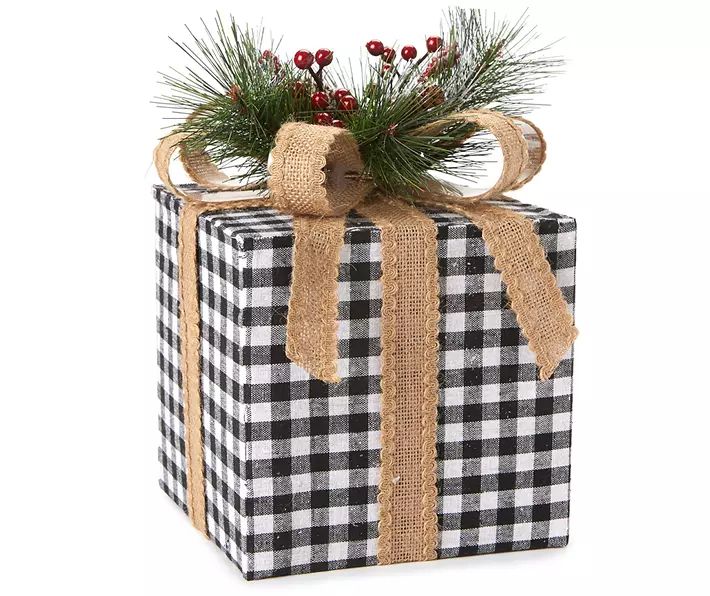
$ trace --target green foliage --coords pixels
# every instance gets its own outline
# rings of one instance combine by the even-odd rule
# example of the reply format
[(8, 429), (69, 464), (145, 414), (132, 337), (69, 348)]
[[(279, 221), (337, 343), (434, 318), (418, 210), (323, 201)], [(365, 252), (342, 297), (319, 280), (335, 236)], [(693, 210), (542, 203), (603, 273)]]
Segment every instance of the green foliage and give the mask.
[[(455, 9), (446, 16), (443, 49), (411, 62), (396, 59), (390, 72), (382, 71), (380, 58), (369, 57), (358, 73), (332, 65), (322, 70), (324, 89), (347, 88), (358, 99), (359, 109), (349, 112), (331, 110), (333, 117), (343, 120), (358, 142), (367, 171), (379, 188), (387, 192), (402, 192), (422, 188), (439, 173), (473, 180), (483, 159), (492, 150), (492, 142), (476, 134), (471, 124), (453, 123), (423, 134), (420, 129), (458, 112), (485, 107), (511, 114), (525, 113), (532, 105), (530, 97), (541, 91), (543, 80), (561, 67), (561, 60), (546, 56), (548, 47), (530, 47), (537, 39), (534, 29), (527, 26), (524, 17), (515, 22), (493, 20), (489, 23), (480, 11)], [(212, 29), (203, 22), (206, 34), (202, 39), (189, 31), (190, 43), (175, 42), (189, 57), (192, 65), (184, 71), (162, 75), (162, 82), (170, 91), (156, 102), (170, 109), (181, 120), (175, 128), (190, 134), (188, 142), (194, 147), (207, 150), (218, 165), (239, 165), (235, 178), (252, 182), (264, 181), (267, 175), (266, 163), (278, 129), (286, 121), (312, 121), (314, 113), (309, 99), (317, 84), (308, 72), (296, 69), (290, 60), (263, 56), (265, 50), (278, 57), (278, 44), (265, 44), (263, 31), (238, 27), (233, 18), (227, 24), (218, 16)]]

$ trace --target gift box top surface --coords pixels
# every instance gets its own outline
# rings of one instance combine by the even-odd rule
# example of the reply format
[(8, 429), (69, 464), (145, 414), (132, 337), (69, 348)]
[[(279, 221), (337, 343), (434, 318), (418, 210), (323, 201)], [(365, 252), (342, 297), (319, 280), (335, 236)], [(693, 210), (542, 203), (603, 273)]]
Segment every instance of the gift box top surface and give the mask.
[[(266, 207), (241, 210), (228, 210), (205, 214), (202, 218), (209, 227), (223, 234), (225, 238), (237, 240), (284, 237), (290, 238), (293, 233), (292, 216)], [(550, 222), (555, 229), (548, 230), (552, 232), (557, 231), (557, 227), (563, 224), (565, 228), (575, 229), (575, 221), (572, 217), (556, 213), (544, 208), (510, 199), (506, 200), (489, 201), (489, 203), (515, 210), (535, 222), (540, 234), (546, 233), (546, 222)], [(441, 210), (426, 209), (422, 209), (439, 226), (472, 226), (471, 221), (459, 214)], [(346, 233), (365, 231), (380, 232), (371, 221), (351, 211), (346, 218)], [(161, 185), (155, 185), (156, 199), (167, 198), (180, 202), (180, 199), (175, 197)], [(180, 185), (180, 188), (192, 192), (201, 190), (195, 184)], [(252, 198), (257, 195), (251, 195), (243, 198)]]

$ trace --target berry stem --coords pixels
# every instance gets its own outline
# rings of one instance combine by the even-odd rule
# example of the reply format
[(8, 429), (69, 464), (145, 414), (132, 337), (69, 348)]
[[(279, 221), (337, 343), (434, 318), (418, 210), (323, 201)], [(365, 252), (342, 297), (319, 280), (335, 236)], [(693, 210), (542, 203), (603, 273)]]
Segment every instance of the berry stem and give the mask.
[(323, 68), (320, 66), (318, 71), (314, 71), (313, 67), (311, 66), (307, 69), (312, 76), (316, 84), (317, 91), (324, 91), (322, 79), (323, 75), (322, 74)]
[(414, 68), (418, 68), (429, 56), (429, 53), (424, 53), (414, 64)]

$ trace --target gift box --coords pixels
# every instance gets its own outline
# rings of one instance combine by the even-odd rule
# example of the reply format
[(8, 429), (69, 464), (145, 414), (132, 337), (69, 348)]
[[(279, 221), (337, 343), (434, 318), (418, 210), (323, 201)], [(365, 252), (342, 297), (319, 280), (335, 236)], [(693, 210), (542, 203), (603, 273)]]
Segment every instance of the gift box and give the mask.
[[(286, 329), (294, 242), (291, 216), (266, 208), (204, 213), (199, 216), (197, 245), (199, 290), (202, 423), (206, 530), (210, 539), (251, 579), (377, 564), (381, 434), (381, 232), (372, 222), (353, 213), (348, 215), (338, 280), (338, 383), (318, 381), (286, 357)], [(438, 558), (564, 546), (568, 538), (572, 380), (572, 354), (569, 350), (549, 380), (539, 380), (535, 359), (511, 309), (504, 284), (478, 228), (460, 214), (425, 209), (437, 227), (439, 282), (439, 397), (436, 434)], [(160, 486), (187, 514), (188, 506), (183, 391), (180, 351), (180, 294), (178, 286), (178, 235), (181, 200), (160, 187), (155, 188), (157, 204), (161, 462), (163, 470)], [(523, 215), (533, 222), (557, 282), (571, 310), (574, 298), (575, 219), (511, 200), (490, 202)]]

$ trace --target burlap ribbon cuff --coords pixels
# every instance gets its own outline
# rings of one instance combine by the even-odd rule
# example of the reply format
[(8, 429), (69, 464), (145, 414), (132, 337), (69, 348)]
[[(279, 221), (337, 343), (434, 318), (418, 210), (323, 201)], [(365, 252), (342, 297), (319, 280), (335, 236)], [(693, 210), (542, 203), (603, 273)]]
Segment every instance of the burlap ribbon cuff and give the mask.
[(235, 186), (211, 161), (207, 153), (190, 151), (181, 132), (164, 138), (155, 150), (155, 163), (164, 186), (184, 201), (179, 238), (182, 363), (188, 481), (188, 510), (194, 524), (206, 534), (199, 374), (200, 352), (196, 225), (199, 215), (206, 212), (268, 206), (293, 215), (294, 243), (291, 289), (287, 319), (286, 355), (316, 378), (329, 382), (338, 382), (337, 291), (339, 265), (347, 212), (354, 209), (378, 227), (382, 244), (381, 421), (381, 473), (378, 498), (380, 509), (378, 556), (380, 564), (436, 558), (436, 414), (438, 399), (438, 330), (439, 312), (436, 225), (417, 205), (430, 206), (460, 213), (481, 229), (487, 247), (505, 283), (512, 308), (538, 364), (541, 380), (549, 378), (577, 336), (572, 317), (530, 220), (513, 211), (487, 202), (525, 184), (538, 172), (545, 158), (545, 143), (540, 131), (528, 121), (485, 110), (460, 113), (416, 131), (426, 137), (460, 120), (474, 124), (474, 131), (488, 129), (500, 142), (504, 160), (500, 177), (491, 189), (474, 197), (462, 197), (433, 187), (406, 199), (375, 194), (363, 174), (363, 164), (355, 139), (344, 129), (299, 123), (284, 123), (277, 136), (271, 163), (267, 197), (245, 201), (226, 200), (223, 193), (189, 193), (171, 183), (168, 167), (172, 155), (180, 148), (183, 166), (195, 182), (209, 191), (245, 190), (245, 186)]

